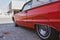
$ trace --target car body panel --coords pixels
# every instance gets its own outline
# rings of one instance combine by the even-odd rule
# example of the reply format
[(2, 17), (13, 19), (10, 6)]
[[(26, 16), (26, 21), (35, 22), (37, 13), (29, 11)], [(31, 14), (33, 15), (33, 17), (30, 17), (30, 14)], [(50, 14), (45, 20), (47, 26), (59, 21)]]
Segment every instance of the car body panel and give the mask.
[(13, 16), (15, 21), (18, 25), (24, 26), (30, 28), (34, 28), (34, 25), (37, 24), (43, 24), (48, 25), (57, 30), (60, 31), (60, 0), (55, 2), (54, 2), (37, 7), (33, 8), (32, 8), (28, 10), (21, 12), (18, 13)]

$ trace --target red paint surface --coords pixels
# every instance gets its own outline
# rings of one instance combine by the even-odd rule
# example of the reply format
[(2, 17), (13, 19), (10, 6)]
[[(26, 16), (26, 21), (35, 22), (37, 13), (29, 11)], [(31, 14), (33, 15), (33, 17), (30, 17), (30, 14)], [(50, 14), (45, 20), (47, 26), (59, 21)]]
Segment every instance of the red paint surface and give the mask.
[[(60, 0), (52, 3), (47, 4), (37, 7), (27, 10), (23, 12), (18, 13), (14, 15), (14, 18), (17, 24), (23, 26), (30, 28), (34, 28), (34, 25), (37, 24), (44, 24), (48, 25), (57, 30), (60, 31)], [(26, 13), (26, 11), (27, 11), (27, 12)]]

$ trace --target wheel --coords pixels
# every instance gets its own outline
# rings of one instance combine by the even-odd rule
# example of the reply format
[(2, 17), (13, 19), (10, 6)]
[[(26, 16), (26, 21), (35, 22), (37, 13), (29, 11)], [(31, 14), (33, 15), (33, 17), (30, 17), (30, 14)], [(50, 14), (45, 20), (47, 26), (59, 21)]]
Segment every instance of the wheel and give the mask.
[(15, 21), (13, 17), (12, 19), (14, 23), (15, 27), (19, 27), (18, 26)]
[(46, 25), (35, 25), (36, 31), (39, 37), (43, 40), (58, 40), (58, 37), (59, 33), (50, 27)]

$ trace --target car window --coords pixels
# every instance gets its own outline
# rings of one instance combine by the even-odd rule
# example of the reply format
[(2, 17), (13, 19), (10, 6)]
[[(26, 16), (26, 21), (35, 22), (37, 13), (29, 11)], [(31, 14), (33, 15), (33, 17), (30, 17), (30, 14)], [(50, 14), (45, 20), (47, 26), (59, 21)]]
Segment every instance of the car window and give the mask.
[(38, 0), (37, 1), (46, 3), (49, 2), (53, 2), (58, 0)]
[(34, 1), (30, 1), (23, 5), (25, 6), (22, 7), (22, 11), (24, 11), (34, 7), (46, 4), (51, 2), (58, 1), (56, 0), (32, 0)]
[(33, 2), (32, 6), (34, 7), (46, 4), (51, 2), (58, 1), (56, 0), (33, 0), (32, 4)]

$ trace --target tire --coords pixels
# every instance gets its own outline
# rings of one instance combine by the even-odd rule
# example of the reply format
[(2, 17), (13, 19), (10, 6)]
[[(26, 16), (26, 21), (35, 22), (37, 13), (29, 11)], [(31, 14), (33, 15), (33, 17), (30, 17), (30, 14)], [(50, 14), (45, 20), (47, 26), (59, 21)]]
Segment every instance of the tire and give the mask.
[(60, 40), (60, 32), (59, 34), (59, 40)]
[(13, 17), (12, 19), (14, 23), (15, 27), (19, 27), (18, 26), (15, 21)]
[(35, 25), (36, 31), (39, 37), (43, 40), (59, 40), (59, 34), (56, 30), (55, 32), (55, 29), (53, 29), (50, 27), (46, 25)]

